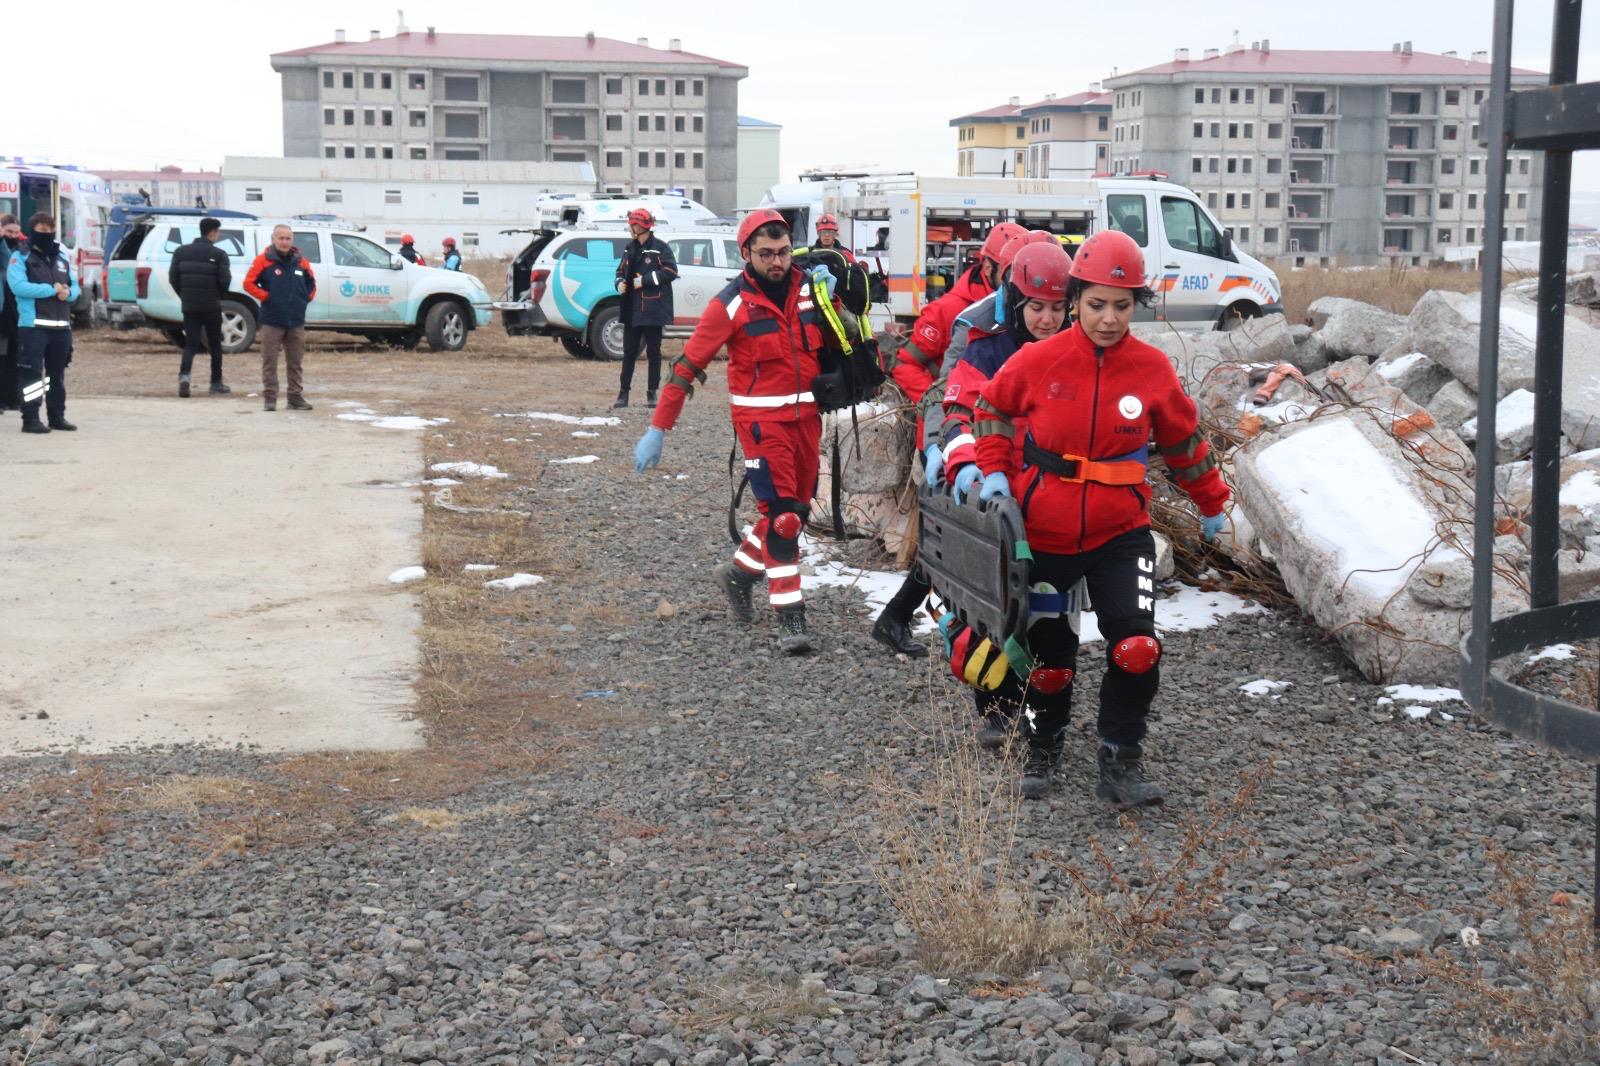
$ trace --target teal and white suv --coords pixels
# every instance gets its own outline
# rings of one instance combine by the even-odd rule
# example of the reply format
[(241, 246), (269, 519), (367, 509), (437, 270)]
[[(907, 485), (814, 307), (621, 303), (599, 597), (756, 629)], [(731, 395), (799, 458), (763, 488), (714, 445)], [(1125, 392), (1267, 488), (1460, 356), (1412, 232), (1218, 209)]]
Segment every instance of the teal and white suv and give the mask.
[[(360, 233), (343, 228), (296, 221), (294, 241), (318, 279), (316, 297), (307, 310), (307, 329), (359, 334), (373, 340), (411, 348), (424, 338), (434, 351), (462, 350), (471, 331), (491, 323), (493, 302), (481, 282), (468, 273), (416, 266)], [(198, 237), (198, 219), (152, 217), (135, 223), (116, 249), (109, 270), (109, 296), (114, 306), (135, 303), (141, 318), (181, 341), (182, 307), (167, 278), (173, 251)], [(242, 281), (257, 253), (271, 245), (272, 222), (225, 219), (217, 245), (230, 256), (232, 288), (222, 302), (224, 351), (230, 353), (247, 350), (254, 341), (259, 311), (257, 301), (243, 290)]]
[[(620, 226), (569, 230), (538, 229), (527, 247), (507, 266), (507, 300), (495, 302), (508, 335), (553, 335), (577, 358), (619, 359), (623, 351), (623, 333), (615, 276), (618, 263), (630, 237)], [(689, 336), (708, 303), (743, 267), (734, 231), (723, 227), (679, 229), (662, 226), (654, 235), (668, 244), (679, 267), (679, 279), (673, 284), (674, 324), (663, 329), (666, 336)]]

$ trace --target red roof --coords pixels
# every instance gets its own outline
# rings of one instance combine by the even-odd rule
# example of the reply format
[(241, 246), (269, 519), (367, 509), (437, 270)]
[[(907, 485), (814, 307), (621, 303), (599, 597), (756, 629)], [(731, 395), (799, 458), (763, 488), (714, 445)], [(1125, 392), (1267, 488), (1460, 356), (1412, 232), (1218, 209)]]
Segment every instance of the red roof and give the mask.
[(1064, 97), (1041, 100), (1035, 103), (1018, 105), (1001, 105), (964, 115), (952, 120), (950, 124), (955, 125), (974, 120), (1005, 120), (1019, 118), (1025, 110), (1046, 107), (1063, 107), (1112, 106), (1112, 94), (1083, 92)]
[(326, 43), (274, 54), (274, 58), (336, 55), (356, 57), (390, 57), (406, 59), (451, 59), (539, 63), (564, 62), (670, 64), (710, 64), (731, 69), (745, 69), (743, 65), (693, 53), (654, 48), (607, 38), (536, 36), (525, 35), (421, 33), (414, 32), (376, 39)]
[[(1252, 48), (1184, 62), (1170, 62), (1119, 75), (1110, 80), (1121, 82), (1133, 76), (1188, 73), (1263, 75), (1318, 75), (1451, 77), (1487, 79), (1493, 71), (1490, 64), (1456, 56), (1417, 52), (1408, 55), (1392, 51), (1276, 50), (1265, 51)], [(1537, 71), (1513, 68), (1513, 75), (1540, 75)]]

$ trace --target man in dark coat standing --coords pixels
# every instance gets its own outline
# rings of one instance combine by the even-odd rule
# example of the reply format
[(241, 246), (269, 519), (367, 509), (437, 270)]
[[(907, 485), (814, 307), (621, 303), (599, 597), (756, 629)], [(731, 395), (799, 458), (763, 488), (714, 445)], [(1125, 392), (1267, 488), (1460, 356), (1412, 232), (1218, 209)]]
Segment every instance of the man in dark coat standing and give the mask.
[(168, 281), (181, 300), (185, 338), (179, 378), (178, 396), (187, 398), (191, 390), (191, 369), (203, 333), (210, 352), (210, 393), (225, 394), (232, 391), (223, 380), (221, 299), (227, 295), (231, 282), (231, 269), (228, 255), (215, 244), (220, 235), (221, 222), (209, 217), (201, 220), (199, 238), (173, 252)]
[(618, 293), (622, 295), (621, 320), (624, 326), (624, 347), (619, 394), (614, 404), (616, 408), (627, 408), (632, 378), (641, 343), (647, 345), (648, 357), (647, 405), (654, 408), (660, 377), (660, 364), (663, 327), (674, 323), (672, 285), (678, 276), (677, 264), (668, 245), (653, 235), (654, 217), (648, 209), (639, 208), (629, 212), (628, 221), (632, 237), (619, 262), (616, 274)]

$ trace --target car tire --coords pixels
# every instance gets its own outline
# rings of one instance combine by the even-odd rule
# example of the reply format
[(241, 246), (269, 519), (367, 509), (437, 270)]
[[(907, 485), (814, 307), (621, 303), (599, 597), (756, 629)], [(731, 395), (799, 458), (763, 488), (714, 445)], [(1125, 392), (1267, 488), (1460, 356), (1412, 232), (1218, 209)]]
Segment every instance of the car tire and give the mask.
[(623, 356), (623, 326), (620, 320), (620, 306), (613, 302), (596, 309), (590, 316), (587, 331), (588, 346), (598, 361), (615, 361)]
[(1215, 327), (1217, 331), (1231, 331), (1237, 329), (1247, 320), (1261, 317), (1261, 309), (1255, 304), (1247, 300), (1230, 305), (1221, 311)]
[(591, 360), (596, 358), (593, 350), (581, 335), (573, 333), (561, 333), (558, 338), (561, 344), (569, 354), (578, 359)]
[(180, 349), (185, 346), (185, 333), (181, 326), (161, 326), (159, 328), (162, 335), (172, 344)]
[(253, 345), (257, 331), (257, 321), (254, 313), (249, 306), (238, 300), (225, 299), (220, 302), (222, 349), (225, 354), (236, 354), (247, 350)]
[(459, 351), (464, 348), (469, 328), (465, 310), (457, 303), (451, 300), (444, 300), (432, 306), (425, 317), (423, 329), (431, 351)]

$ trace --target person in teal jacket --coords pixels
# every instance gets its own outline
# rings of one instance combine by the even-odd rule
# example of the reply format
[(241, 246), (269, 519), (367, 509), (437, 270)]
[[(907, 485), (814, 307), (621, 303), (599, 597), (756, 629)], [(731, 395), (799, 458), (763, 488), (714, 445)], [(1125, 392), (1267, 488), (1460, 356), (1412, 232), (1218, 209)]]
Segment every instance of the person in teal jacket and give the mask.
[[(77, 427), (65, 419), (66, 371), (72, 356), (71, 307), (80, 294), (79, 283), (69, 261), (56, 240), (56, 219), (47, 212), (38, 212), (29, 219), (27, 246), (9, 254), (5, 281), (17, 304), (19, 348), (17, 360), (18, 384), (22, 394), (22, 432), (74, 431)], [(41, 401), (46, 408), (47, 424), (38, 418)]]

